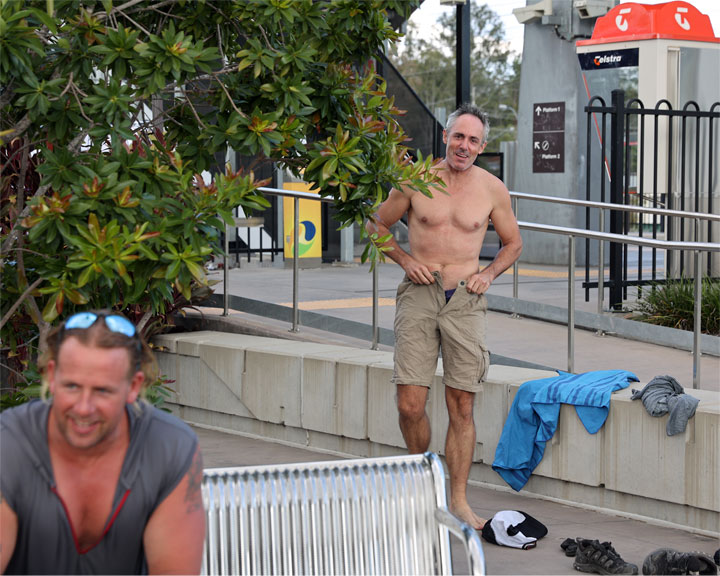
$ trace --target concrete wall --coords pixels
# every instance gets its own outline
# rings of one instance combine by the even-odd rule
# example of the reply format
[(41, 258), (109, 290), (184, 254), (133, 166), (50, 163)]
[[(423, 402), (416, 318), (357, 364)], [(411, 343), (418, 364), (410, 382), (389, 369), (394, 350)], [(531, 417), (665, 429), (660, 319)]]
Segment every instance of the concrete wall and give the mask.
[[(536, 19), (524, 24), (524, 43), (519, 91), (518, 114), (518, 140), (513, 178), (514, 190), (519, 192), (573, 199), (585, 199), (587, 163), (586, 152), (586, 119), (584, 108), (588, 101), (575, 49), (575, 38), (591, 34), (595, 19), (580, 20), (570, 1), (552, 0), (552, 22), (544, 23), (542, 19)], [(565, 106), (564, 131), (564, 153), (562, 170), (554, 173), (533, 173), (534, 136), (533, 121), (537, 104), (563, 102)], [(567, 265), (569, 250), (567, 238), (559, 235), (528, 231), (521, 231), (524, 242), (522, 258), (525, 263)], [(539, 202), (520, 201), (518, 212), (518, 220), (581, 228), (585, 227), (584, 211), (570, 206)], [(576, 253), (577, 263), (584, 264), (585, 251), (578, 249)], [(595, 171), (590, 177), (604, 178), (602, 171)], [(590, 162), (599, 163), (596, 157)], [(597, 221), (592, 229), (597, 230)], [(596, 249), (590, 255), (598, 254)], [(593, 211), (595, 220), (597, 211)]]
[[(162, 348), (157, 354), (161, 371), (176, 381), (176, 413), (190, 423), (361, 457), (389, 455), (405, 452), (397, 421), (394, 389), (390, 383), (393, 368), (392, 353), (335, 345), (215, 332), (199, 332), (158, 336), (154, 343)], [(598, 434), (588, 435), (571, 405), (562, 406), (558, 431), (546, 447), (545, 456), (523, 491), (572, 503), (590, 505), (618, 512), (679, 524), (700, 532), (720, 533), (720, 400), (717, 393), (697, 390), (688, 391), (702, 400), (684, 434), (668, 437), (665, 432), (667, 417), (651, 418), (640, 401), (630, 401), (630, 388), (614, 394), (608, 419)], [(519, 387), (524, 381), (556, 375), (552, 372), (493, 365), (476, 401), (477, 441), (470, 481), (507, 488), (504, 481), (490, 468), (507, 413)], [(441, 454), (448, 420), (441, 383), (442, 365), (440, 361), (427, 407), (434, 434), (430, 449)]]

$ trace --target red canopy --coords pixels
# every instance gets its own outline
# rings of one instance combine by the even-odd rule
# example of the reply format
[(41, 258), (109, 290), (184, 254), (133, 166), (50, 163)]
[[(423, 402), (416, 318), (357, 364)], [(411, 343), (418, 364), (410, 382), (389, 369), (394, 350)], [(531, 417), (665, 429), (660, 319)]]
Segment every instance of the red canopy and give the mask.
[(588, 45), (661, 38), (720, 43), (720, 38), (715, 37), (709, 17), (687, 2), (681, 1), (674, 1), (663, 4), (649, 5), (635, 3), (625, 3), (616, 6), (605, 15), (597, 19), (591, 39), (578, 41), (577, 45)]

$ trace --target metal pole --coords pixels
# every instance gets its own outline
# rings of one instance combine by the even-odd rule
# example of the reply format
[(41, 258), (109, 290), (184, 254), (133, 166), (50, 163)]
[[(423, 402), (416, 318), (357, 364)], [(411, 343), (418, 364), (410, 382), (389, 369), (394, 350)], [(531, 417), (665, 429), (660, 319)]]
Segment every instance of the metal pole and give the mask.
[[(624, 90), (612, 90), (612, 103), (614, 110), (611, 120), (611, 203), (618, 204), (623, 204), (624, 149), (623, 145), (624, 125)], [(621, 311), (623, 303), (623, 245), (616, 242), (610, 242), (610, 273), (609, 308), (614, 311)], [(623, 217), (620, 211), (611, 210), (610, 217), (610, 232), (616, 234), (623, 234)]]
[(695, 250), (695, 298), (694, 321), (693, 361), (693, 389), (698, 389), (700, 384), (701, 368), (700, 360), (702, 355), (701, 346), (701, 312), (702, 290), (701, 250)]
[(229, 304), (229, 287), (228, 258), (229, 246), (228, 231), (229, 227), (225, 225), (224, 243), (223, 266), (223, 316), (228, 316)]
[(568, 307), (568, 373), (574, 373), (574, 339), (575, 317), (575, 238), (571, 235), (569, 238), (569, 252)]
[(372, 321), (372, 325), (373, 337), (371, 349), (374, 350), (378, 350), (379, 338), (378, 313), (379, 306), (378, 297), (378, 266), (376, 262), (373, 268), (373, 292), (372, 298), (373, 302)]
[(298, 240), (299, 236), (299, 197), (294, 197), (294, 219), (293, 242), (293, 324), (291, 332), (300, 332), (298, 327), (299, 321), (298, 294), (298, 281), (299, 259), (299, 244)]
[[(597, 314), (602, 316), (603, 312), (604, 290), (604, 241), (599, 239), (598, 258), (598, 291)], [(601, 207), (599, 211), (599, 231), (604, 233), (604, 211)], [(598, 336), (603, 336), (605, 331), (598, 329), (595, 334)]]
[(465, 2), (462, 4), (457, 5), (456, 16), (456, 107), (471, 100), (471, 88), (470, 84), (471, 62), (470, 54), (471, 52), (471, 17), (470, 2)]
[[(519, 297), (519, 263), (517, 259), (513, 264), (513, 299), (515, 300), (514, 304), (516, 303)], [(518, 199), (514, 197), (512, 198), (513, 210), (517, 220), (518, 214)], [(518, 318), (519, 316), (516, 311), (511, 314), (511, 318)]]

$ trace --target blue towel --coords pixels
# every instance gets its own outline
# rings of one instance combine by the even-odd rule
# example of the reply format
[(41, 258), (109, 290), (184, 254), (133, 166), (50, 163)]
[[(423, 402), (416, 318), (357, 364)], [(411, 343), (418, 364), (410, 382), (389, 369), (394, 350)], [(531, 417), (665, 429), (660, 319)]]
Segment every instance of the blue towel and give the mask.
[(496, 451), (492, 468), (516, 491), (521, 490), (543, 457), (546, 441), (551, 439), (556, 429), (562, 403), (575, 405), (577, 414), (588, 432), (593, 435), (601, 428), (607, 418), (612, 392), (628, 387), (630, 381), (639, 381), (636, 375), (624, 370), (607, 370), (575, 374), (559, 371), (559, 376), (525, 382), (518, 390), (505, 423)]

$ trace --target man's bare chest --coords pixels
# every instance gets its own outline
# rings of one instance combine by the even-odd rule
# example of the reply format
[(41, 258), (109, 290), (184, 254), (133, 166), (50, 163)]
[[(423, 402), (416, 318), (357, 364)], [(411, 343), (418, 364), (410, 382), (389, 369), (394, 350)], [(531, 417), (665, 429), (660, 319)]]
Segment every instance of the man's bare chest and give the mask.
[(79, 549), (84, 550), (94, 546), (102, 537), (113, 512), (113, 503), (120, 475), (123, 459), (114, 456), (89, 469), (73, 468), (59, 461), (53, 463), (57, 494), (61, 501)]
[(470, 233), (483, 231), (487, 226), (490, 210), (490, 202), (481, 194), (455, 194), (451, 196), (436, 191), (434, 198), (424, 197), (420, 199), (413, 198), (412, 211), (411, 217), (418, 226), (438, 229), (447, 227), (455, 229), (459, 232), (466, 232)]

